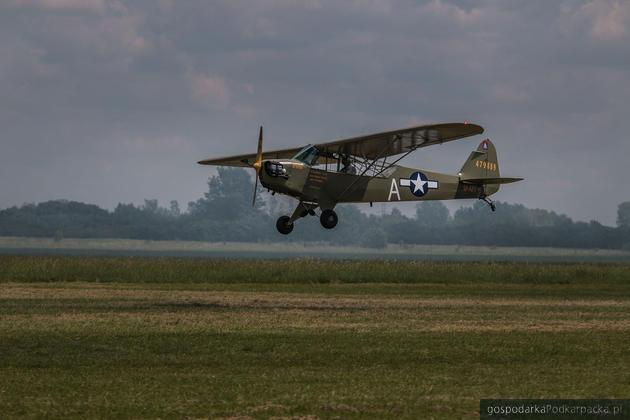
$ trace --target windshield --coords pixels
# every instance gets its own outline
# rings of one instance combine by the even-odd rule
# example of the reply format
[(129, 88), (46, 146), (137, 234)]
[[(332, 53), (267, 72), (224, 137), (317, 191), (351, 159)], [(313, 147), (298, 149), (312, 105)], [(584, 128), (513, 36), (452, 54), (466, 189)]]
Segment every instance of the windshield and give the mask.
[(310, 166), (314, 163), (319, 153), (316, 147), (312, 145), (308, 145), (298, 152), (292, 159), (298, 160)]

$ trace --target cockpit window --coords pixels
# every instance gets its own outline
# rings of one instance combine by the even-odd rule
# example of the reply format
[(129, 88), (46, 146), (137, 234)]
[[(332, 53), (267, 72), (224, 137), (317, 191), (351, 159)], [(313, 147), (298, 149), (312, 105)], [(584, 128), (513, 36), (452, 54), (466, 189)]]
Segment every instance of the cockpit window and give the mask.
[(318, 149), (312, 145), (308, 145), (298, 152), (292, 159), (298, 160), (310, 166), (315, 162), (319, 153)]

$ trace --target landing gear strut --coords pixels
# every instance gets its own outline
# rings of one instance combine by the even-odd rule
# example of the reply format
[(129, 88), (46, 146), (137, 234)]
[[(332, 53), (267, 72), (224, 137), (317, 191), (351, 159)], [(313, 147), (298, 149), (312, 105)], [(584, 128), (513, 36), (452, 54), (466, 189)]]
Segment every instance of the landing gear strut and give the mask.
[(338, 221), (338, 217), (336, 213), (332, 210), (330, 209), (325, 209), (327, 210), (323, 210), (320, 217), (320, 221), (322, 226), (327, 229), (331, 229), (335, 227), (337, 225)]
[(300, 202), (291, 216), (282, 216), (277, 219), (276, 226), (277, 229), (280, 233), (285, 235), (290, 233), (293, 229), (295, 221), (308, 215), (314, 216), (315, 212), (314, 210), (318, 205), (314, 203), (304, 202), (300, 201)]
[(488, 204), (493, 212), (496, 211), (496, 206), (494, 202), (487, 197), (483, 197), (482, 200)]
[(496, 206), (494, 202), (486, 195), (484, 190), (481, 186), (478, 190), (478, 198), (488, 204), (493, 212), (496, 211)]

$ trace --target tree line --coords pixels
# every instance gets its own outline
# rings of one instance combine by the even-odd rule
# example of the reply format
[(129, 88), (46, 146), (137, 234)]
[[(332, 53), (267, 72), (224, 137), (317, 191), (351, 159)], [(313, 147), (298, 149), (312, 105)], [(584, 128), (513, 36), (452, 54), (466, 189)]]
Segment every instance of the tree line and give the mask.
[(207, 192), (199, 199), (189, 203), (186, 211), (181, 211), (177, 201), (171, 201), (168, 207), (160, 207), (157, 200), (145, 200), (141, 206), (121, 203), (112, 211), (90, 204), (64, 200), (57, 200), (12, 207), (0, 211), (0, 236), (49, 237), (61, 240), (65, 237), (82, 238), (123, 238), (153, 240), (231, 241), (252, 242), (301, 241), (324, 242), (337, 245), (355, 245), (377, 248), (385, 247), (387, 243), (406, 244), (440, 244), (620, 249), (630, 249), (630, 201), (618, 205), (617, 227), (604, 226), (596, 221), (586, 222), (574, 221), (567, 216), (540, 209), (530, 209), (520, 204), (498, 203), (496, 212), (491, 212), (485, 203), (479, 201), (468, 207), (462, 207), (451, 215), (447, 207), (440, 201), (418, 202), (415, 216), (405, 216), (395, 207), (387, 214), (377, 215), (364, 213), (355, 205), (339, 205), (336, 209), (340, 222), (334, 230), (322, 229), (317, 217), (307, 216), (297, 222), (294, 231), (286, 237), (275, 230), (275, 219), (282, 214), (289, 214), (294, 210), (274, 199), (268, 200), (261, 193), (254, 207), (250, 204), (253, 181), (245, 170), (237, 168), (219, 168), (218, 174), (209, 178)]

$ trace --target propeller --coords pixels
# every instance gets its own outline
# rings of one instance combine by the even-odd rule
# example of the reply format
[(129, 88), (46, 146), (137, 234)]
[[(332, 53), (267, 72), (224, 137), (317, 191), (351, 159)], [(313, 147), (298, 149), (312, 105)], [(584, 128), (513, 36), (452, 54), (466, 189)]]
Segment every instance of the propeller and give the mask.
[(255, 179), (255, 185), (252, 203), (252, 207), (256, 206), (255, 205), (256, 196), (260, 169), (262, 165), (262, 146), (263, 132), (263, 128), (261, 125), (259, 135), (257, 151), (256, 160), (252, 166), (256, 170)]

